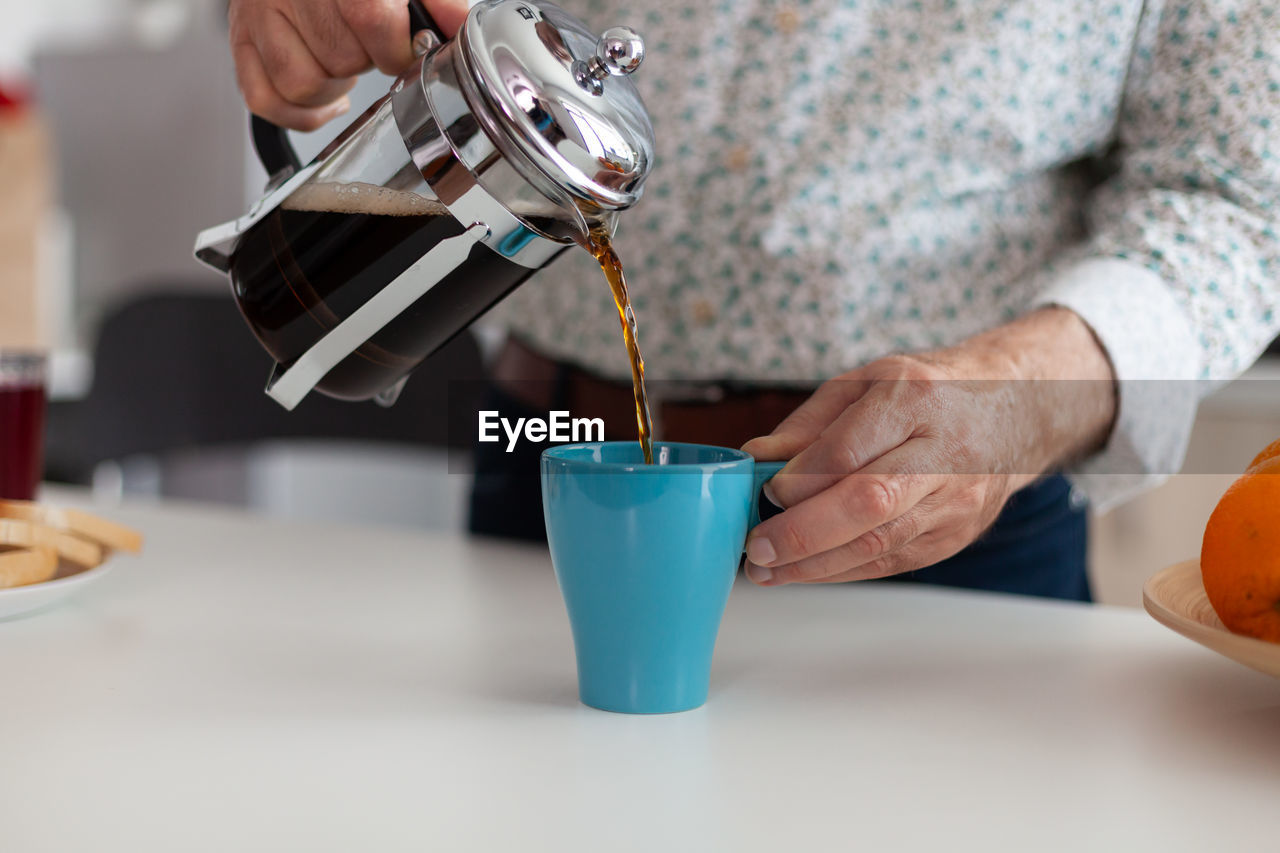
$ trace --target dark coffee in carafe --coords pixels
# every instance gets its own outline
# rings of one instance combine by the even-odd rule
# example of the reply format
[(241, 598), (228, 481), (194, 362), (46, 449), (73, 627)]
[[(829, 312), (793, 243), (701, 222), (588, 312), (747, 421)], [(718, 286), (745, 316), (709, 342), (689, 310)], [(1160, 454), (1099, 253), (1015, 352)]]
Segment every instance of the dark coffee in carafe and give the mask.
[[(326, 333), (335, 327), (443, 240), (462, 234), (463, 228), (441, 203), (414, 193), (367, 183), (307, 183), (243, 235), (229, 264), (232, 283), (243, 316), (271, 356), (286, 368)], [(535, 270), (511, 262), (484, 245), (475, 244), (468, 259), (325, 375), (315, 387), (330, 396), (348, 400), (369, 399), (391, 386), (476, 317), (529, 277)]]

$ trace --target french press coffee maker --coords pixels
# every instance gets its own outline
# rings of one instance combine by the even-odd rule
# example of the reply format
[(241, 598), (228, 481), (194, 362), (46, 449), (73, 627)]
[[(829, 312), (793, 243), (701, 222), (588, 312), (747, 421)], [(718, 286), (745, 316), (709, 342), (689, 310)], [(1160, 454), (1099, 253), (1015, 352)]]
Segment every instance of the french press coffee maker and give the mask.
[(473, 7), (455, 38), (445, 43), (417, 1), (409, 3), (417, 63), (395, 81), (390, 91), (334, 139), (310, 164), (302, 167), (282, 129), (254, 116), (254, 147), (271, 177), (266, 194), (243, 217), (200, 233), (194, 251), (199, 260), (229, 275), (242, 315), (275, 362), (266, 391), (291, 410), (313, 389), (335, 398), (393, 403), (411, 370), (524, 281), (594, 229), (614, 230), (617, 212), (636, 203), (653, 162), (654, 135), (645, 107), (627, 75), (638, 67), (645, 51), (638, 34), (619, 26), (597, 38), (575, 19), (544, 0), (486, 0)]

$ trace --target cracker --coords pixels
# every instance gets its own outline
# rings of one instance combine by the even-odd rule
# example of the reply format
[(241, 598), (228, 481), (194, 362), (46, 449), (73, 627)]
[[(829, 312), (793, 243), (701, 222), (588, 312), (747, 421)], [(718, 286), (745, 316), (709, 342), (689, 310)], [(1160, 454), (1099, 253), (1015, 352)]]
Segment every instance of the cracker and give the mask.
[(44, 525), (91, 540), (106, 548), (136, 553), (141, 550), (143, 538), (140, 532), (79, 510), (21, 501), (0, 501), (0, 518), (10, 518)]
[(40, 546), (34, 548), (0, 551), (0, 589), (21, 586), (43, 582), (52, 579), (56, 572), (59, 563), (57, 551), (50, 547)]
[(80, 566), (91, 568), (101, 564), (103, 557), (102, 548), (95, 542), (45, 525), (14, 519), (0, 519), (0, 546), (27, 548), (47, 547), (56, 551), (59, 557)]

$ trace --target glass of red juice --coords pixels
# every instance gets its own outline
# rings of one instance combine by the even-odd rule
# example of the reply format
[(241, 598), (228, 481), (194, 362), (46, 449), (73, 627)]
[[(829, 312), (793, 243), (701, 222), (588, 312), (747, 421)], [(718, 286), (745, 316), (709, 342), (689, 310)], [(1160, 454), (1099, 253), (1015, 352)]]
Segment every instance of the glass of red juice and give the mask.
[(37, 353), (0, 350), (0, 499), (33, 500), (42, 476), (45, 413), (46, 405), (45, 382), (45, 356)]

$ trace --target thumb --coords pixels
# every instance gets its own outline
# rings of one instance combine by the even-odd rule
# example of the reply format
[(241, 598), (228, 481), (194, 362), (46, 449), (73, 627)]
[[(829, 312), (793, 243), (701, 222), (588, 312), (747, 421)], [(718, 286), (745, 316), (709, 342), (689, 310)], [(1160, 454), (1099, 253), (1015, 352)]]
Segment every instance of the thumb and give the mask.
[(822, 384), (811, 397), (789, 415), (768, 435), (750, 439), (740, 449), (760, 461), (790, 460), (815, 441), (830, 424), (834, 422), (845, 409), (864, 394), (869, 384), (867, 380), (849, 379), (835, 379)]

